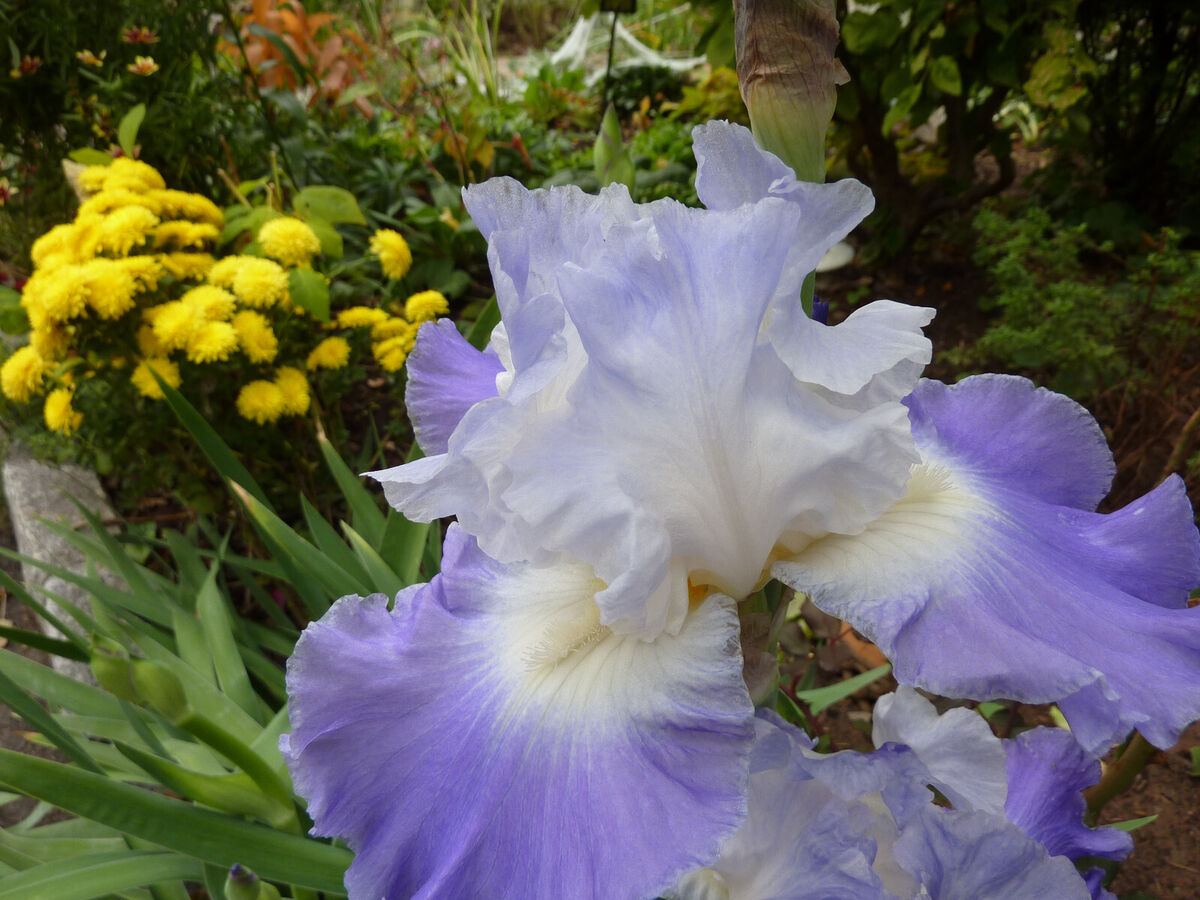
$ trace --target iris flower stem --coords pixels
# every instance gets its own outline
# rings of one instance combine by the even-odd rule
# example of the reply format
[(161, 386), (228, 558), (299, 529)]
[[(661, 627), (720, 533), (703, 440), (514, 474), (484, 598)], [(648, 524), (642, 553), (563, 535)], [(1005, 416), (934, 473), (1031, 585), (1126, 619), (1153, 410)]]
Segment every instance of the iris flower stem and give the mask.
[(1087, 802), (1086, 823), (1094, 826), (1106, 804), (1129, 788), (1136, 777), (1159, 751), (1139, 733), (1135, 733), (1121, 754), (1106, 770), (1098, 783), (1083, 793)]

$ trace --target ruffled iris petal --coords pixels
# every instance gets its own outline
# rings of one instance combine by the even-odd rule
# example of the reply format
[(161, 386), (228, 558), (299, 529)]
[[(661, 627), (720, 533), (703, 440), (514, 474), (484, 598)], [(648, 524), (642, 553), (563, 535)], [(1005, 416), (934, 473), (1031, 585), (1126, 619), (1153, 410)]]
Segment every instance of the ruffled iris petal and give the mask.
[(923, 810), (918, 821), (905, 828), (894, 848), (896, 860), (917, 878), (931, 900), (1089, 900), (1091, 893), (1069, 860), (1060, 856), (1051, 857), (1043, 847), (1028, 837), (1017, 827), (996, 816), (980, 812), (960, 812), (931, 807)]
[(1038, 728), (1005, 742), (1009, 788), (1005, 809), (1006, 816), (1033, 838), (1043, 844), (1052, 855), (1063, 855), (1073, 861), (1086, 856), (1122, 859), (1132, 850), (1133, 843), (1130, 834), (1114, 828), (1090, 829), (1082, 823), (1087, 804), (1080, 792), (1098, 781), (1101, 773), (1100, 762), (1087, 755), (1069, 733), (1056, 729)]
[(591, 596), (599, 586), (587, 566), (503, 567), (485, 557), (454, 527), (448, 537), (442, 577), (402, 593), (389, 613), (384, 597), (344, 598), (305, 632), (288, 667), (292, 730), (280, 744), (319, 834), (342, 836), (357, 853), (346, 883), (354, 900), (389, 898), (601, 897), (643, 900), (716, 855), (720, 843), (744, 818), (747, 757), (753, 733), (752, 711), (742, 679), (736, 616), (728, 599), (712, 596), (689, 615), (678, 635), (647, 642), (614, 636), (601, 626)]
[[(803, 272), (792, 272), (797, 252), (817, 258), (870, 208), (869, 193), (860, 185), (784, 185), (714, 210), (690, 210), (668, 200), (637, 207), (616, 187), (594, 198), (572, 189), (527, 192), (514, 182), (498, 180), (467, 191), (467, 203), (485, 235), (503, 318), (492, 344), (506, 370), (497, 377), (497, 393), (468, 409), (446, 442), (446, 453), (376, 474), (391, 504), (419, 520), (454, 515), (495, 559), (542, 561), (563, 552), (592, 565), (609, 586), (598, 599), (604, 623), (623, 634), (676, 631), (688, 609), (689, 585), (740, 597), (757, 588), (771, 559), (813, 535), (856, 532), (898, 498), (915, 455), (901, 398), (907, 392), (928, 352), (919, 330), (928, 313), (886, 305), (832, 329), (780, 311), (781, 296), (795, 307)], [(773, 164), (743, 131), (727, 125), (698, 134), (700, 152), (744, 161), (746, 169)], [(811, 355), (822, 343), (799, 338), (800, 359), (783, 359), (788, 328), (827, 330), (846, 352)], [(867, 338), (881, 349), (876, 359), (857, 347)]]
[(1182, 483), (1176, 476), (1126, 508), (1104, 516), (1072, 504), (1093, 504), (1111, 475), (1111, 459), (1091, 418), (1071, 401), (1009, 376), (978, 376), (952, 387), (925, 381), (907, 401), (922, 464), (915, 469), (905, 497), (858, 536), (832, 536), (812, 543), (792, 561), (775, 564), (776, 577), (811, 594), (818, 606), (868, 634), (894, 662), (898, 679), (949, 696), (1059, 703), (1082, 747), (1097, 754), (1136, 727), (1156, 746), (1171, 747), (1183, 727), (1200, 716), (1200, 611), (1185, 609), (1188, 590), (1200, 580), (1200, 543)]
[(824, 758), (804, 756), (802, 736), (783, 723), (758, 718), (749, 785), (749, 813), (745, 824), (723, 845), (720, 856), (706, 868), (689, 873), (666, 896), (672, 900), (711, 900), (722, 895), (734, 900), (886, 900), (890, 897), (872, 866), (876, 846), (871, 834), (875, 816), (865, 804), (846, 801), (815, 774)]
[(930, 781), (957, 809), (988, 812), (998, 814), (1003, 812), (1008, 791), (1005, 748), (982, 717), (968, 709), (951, 709), (940, 716), (933, 705), (912, 688), (901, 686), (897, 691), (880, 698), (872, 711), (873, 741), (878, 748), (890, 742), (910, 747), (928, 772)]
[(408, 379), (405, 396), (406, 409), (412, 422), (418, 444), (427, 456), (445, 453), (450, 436), (468, 410), (477, 403), (496, 395), (496, 378), (504, 369), (494, 352), (480, 352), (468, 343), (451, 320), (442, 319), (423, 325), (419, 330), (414, 347), (407, 360)]

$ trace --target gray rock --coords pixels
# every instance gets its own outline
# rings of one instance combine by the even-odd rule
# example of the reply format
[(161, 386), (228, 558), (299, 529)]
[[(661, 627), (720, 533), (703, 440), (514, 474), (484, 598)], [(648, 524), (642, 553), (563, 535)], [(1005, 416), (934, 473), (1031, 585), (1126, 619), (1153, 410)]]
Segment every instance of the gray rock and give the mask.
[[(25, 447), (14, 441), (9, 444), (2, 471), (4, 489), (19, 553), (83, 574), (87, 571), (85, 556), (38, 519), (60, 521), (77, 527), (85, 522), (73, 499), (102, 518), (112, 518), (114, 514), (94, 472), (73, 464), (59, 466), (36, 460)], [(72, 622), (61, 605), (43, 594), (43, 590), (61, 597), (90, 613), (90, 605), (86, 591), (33, 565), (22, 563), (23, 581), (33, 594), (67, 625)], [(51, 662), (56, 671), (89, 682), (93, 682), (89, 666), (53, 656)], [(109, 583), (119, 585), (120, 579), (102, 569), (99, 574)], [(39, 625), (50, 635), (60, 637), (56, 629), (39, 619)]]

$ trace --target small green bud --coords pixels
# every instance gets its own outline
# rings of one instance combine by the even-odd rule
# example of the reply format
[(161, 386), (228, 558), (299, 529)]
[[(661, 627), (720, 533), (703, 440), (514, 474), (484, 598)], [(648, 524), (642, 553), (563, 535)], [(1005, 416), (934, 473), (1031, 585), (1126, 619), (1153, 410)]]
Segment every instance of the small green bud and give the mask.
[(132, 671), (131, 660), (123, 647), (112, 641), (93, 634), (91, 645), (90, 660), (91, 670), (98, 684), (118, 698), (137, 703), (136, 692), (132, 682)]
[(227, 900), (260, 900), (260, 888), (262, 883), (253, 871), (236, 862), (230, 869), (224, 887), (224, 892)]
[(182, 684), (174, 673), (164, 666), (151, 660), (138, 659), (131, 662), (133, 686), (139, 702), (149, 706), (164, 716), (173, 724), (179, 725), (190, 717), (191, 711)]

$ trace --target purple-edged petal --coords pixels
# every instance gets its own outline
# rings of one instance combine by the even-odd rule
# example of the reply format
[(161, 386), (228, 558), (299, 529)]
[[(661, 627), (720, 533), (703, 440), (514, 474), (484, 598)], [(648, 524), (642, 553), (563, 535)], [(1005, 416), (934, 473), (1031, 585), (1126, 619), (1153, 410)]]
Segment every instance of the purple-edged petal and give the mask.
[(1005, 742), (1009, 788), (1005, 811), (1007, 818), (1044, 846), (1051, 855), (1062, 855), (1074, 861), (1087, 855), (1117, 860), (1127, 857), (1133, 845), (1131, 835), (1114, 828), (1091, 829), (1083, 824), (1086, 803), (1081, 792), (1098, 781), (1101, 773), (1100, 762), (1086, 754), (1069, 733), (1056, 729), (1038, 728)]
[(1015, 826), (999, 817), (980, 812), (960, 812), (929, 806), (901, 835), (894, 848), (897, 861), (916, 877), (927, 893), (920, 896), (936, 900), (1090, 900), (1090, 893), (1083, 879), (1065, 857), (1053, 857)]
[(592, 596), (601, 586), (585, 565), (501, 567), (454, 527), (447, 538), (443, 574), (432, 583), (403, 591), (389, 613), (384, 597), (342, 599), (303, 635), (287, 670), (293, 731), (280, 741), (299, 793), (308, 799), (316, 834), (342, 836), (357, 853), (346, 882), (352, 899), (550, 897), (644, 900), (716, 856), (720, 843), (744, 819), (747, 758), (753, 734), (752, 711), (742, 678), (736, 615), (728, 598), (710, 597), (687, 617), (679, 633), (650, 642), (614, 636), (600, 624)]
[(871, 834), (876, 816), (865, 803), (847, 802), (813, 774), (821, 766), (822, 758), (808, 759), (788, 726), (759, 719), (749, 782), (749, 810), (746, 822), (723, 846), (719, 857), (706, 868), (687, 873), (666, 897), (675, 900), (885, 900), (891, 897), (872, 868), (876, 845)]
[(1008, 789), (1006, 777), (1006, 755), (1004, 745), (992, 732), (986, 721), (973, 710), (958, 708), (939, 715), (932, 703), (910, 687), (901, 686), (896, 692), (880, 697), (873, 710), (873, 741), (878, 748), (888, 743), (903, 744), (911, 749), (929, 773), (931, 783), (959, 810), (981, 811), (998, 814), (1003, 812)]
[(1200, 542), (1181, 480), (1175, 477), (1123, 509), (1103, 516), (1071, 504), (1093, 503), (1111, 471), (1111, 459), (1098, 451), (1099, 432), (1077, 405), (1012, 376), (979, 376), (952, 387), (925, 381), (907, 401), (922, 464), (915, 468), (905, 497), (859, 535), (820, 539), (772, 569), (781, 580), (810, 594), (821, 609), (847, 620), (870, 637), (893, 660), (897, 679), (949, 696), (983, 699), (1006, 697), (1033, 703), (1058, 702), (1081, 746), (1097, 754), (1136, 727), (1156, 746), (1171, 747), (1183, 727), (1200, 717), (1200, 612), (1186, 608), (1187, 591), (1200, 581)]
[(418, 444), (427, 456), (445, 453), (450, 436), (468, 410), (476, 404), (497, 394), (496, 377), (505, 369), (493, 351), (480, 352), (468, 343), (450, 318), (424, 324), (419, 330), (414, 347), (407, 360), (408, 377), (405, 401)]

